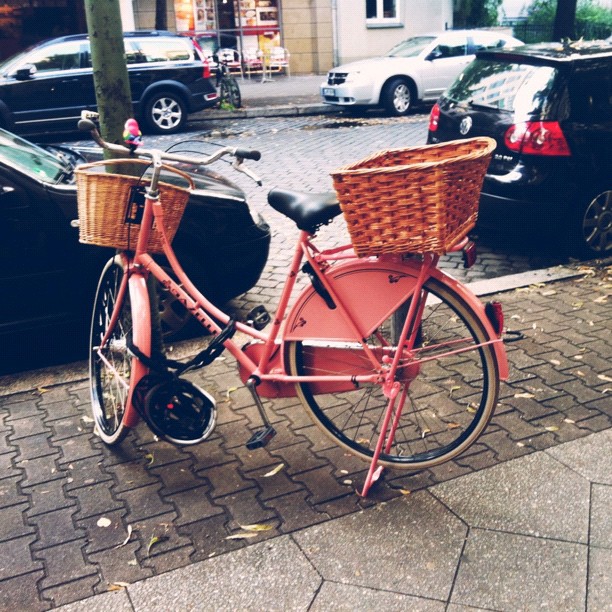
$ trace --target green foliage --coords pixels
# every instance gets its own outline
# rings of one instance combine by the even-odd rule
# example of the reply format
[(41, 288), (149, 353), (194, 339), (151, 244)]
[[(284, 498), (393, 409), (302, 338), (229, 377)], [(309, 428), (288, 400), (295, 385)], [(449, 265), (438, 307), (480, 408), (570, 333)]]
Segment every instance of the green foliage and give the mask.
[[(602, 6), (595, 0), (578, 0), (576, 11), (576, 22), (591, 22), (605, 25), (612, 26), (612, 10)], [(527, 10), (527, 22), (537, 24), (545, 24), (554, 22), (557, 5), (557, 0), (534, 0)]]
[(459, 28), (485, 27), (497, 25), (498, 21), (498, 10), (504, 0), (455, 0), (454, 7), (454, 27)]
[[(527, 43), (553, 40), (554, 32), (554, 26), (557, 8), (557, 0), (534, 0), (528, 9), (526, 22), (515, 26), (513, 35)], [(612, 33), (612, 10), (601, 6), (597, 0), (578, 0), (576, 8), (576, 14), (574, 23), (575, 37), (590, 40), (606, 38)]]

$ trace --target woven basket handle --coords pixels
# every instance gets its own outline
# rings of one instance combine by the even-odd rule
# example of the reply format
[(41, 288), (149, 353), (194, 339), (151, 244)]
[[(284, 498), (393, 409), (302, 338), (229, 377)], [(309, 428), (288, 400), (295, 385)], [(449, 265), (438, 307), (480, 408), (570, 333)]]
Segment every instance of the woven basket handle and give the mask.
[[(103, 160), (86, 164), (79, 165), (78, 170), (85, 170), (96, 167), (105, 166), (109, 166), (129, 163), (130, 164), (137, 164), (149, 166), (151, 165), (151, 161), (140, 159), (123, 158)], [(162, 164), (162, 168), (167, 171), (177, 174), (188, 182), (188, 190), (191, 190), (195, 189), (195, 183), (190, 175), (172, 166)], [(182, 187), (177, 187), (183, 189), (187, 189)]]

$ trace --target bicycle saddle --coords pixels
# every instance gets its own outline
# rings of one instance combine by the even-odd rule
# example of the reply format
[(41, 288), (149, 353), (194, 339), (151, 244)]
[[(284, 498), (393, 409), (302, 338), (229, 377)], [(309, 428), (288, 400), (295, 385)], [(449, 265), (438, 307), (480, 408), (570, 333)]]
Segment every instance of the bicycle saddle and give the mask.
[(281, 189), (272, 189), (268, 195), (268, 202), (275, 209), (295, 222), (299, 229), (314, 234), (319, 227), (329, 223), (332, 219), (341, 214), (340, 206), (335, 192), (310, 193)]

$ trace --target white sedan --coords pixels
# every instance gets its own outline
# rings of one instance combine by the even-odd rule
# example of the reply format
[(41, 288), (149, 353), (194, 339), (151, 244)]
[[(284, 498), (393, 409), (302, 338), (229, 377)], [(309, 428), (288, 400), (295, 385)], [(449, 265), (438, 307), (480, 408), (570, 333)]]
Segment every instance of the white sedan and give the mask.
[(455, 79), (465, 66), (471, 62), (477, 50), (523, 45), (518, 39), (493, 31), (471, 30), (456, 30), (412, 37), (396, 45), (384, 56), (349, 63), (332, 69), (328, 73), (326, 82), (321, 85), (321, 95), (325, 103), (347, 108), (382, 107), (390, 114), (398, 116), (407, 114), (416, 101), (436, 100)]

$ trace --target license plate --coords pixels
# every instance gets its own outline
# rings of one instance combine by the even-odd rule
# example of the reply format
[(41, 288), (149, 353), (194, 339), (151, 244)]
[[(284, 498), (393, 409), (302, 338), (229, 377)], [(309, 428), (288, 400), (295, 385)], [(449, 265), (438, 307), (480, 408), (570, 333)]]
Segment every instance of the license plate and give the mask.
[(335, 90), (332, 88), (323, 88), (323, 95), (326, 96), (335, 96)]

